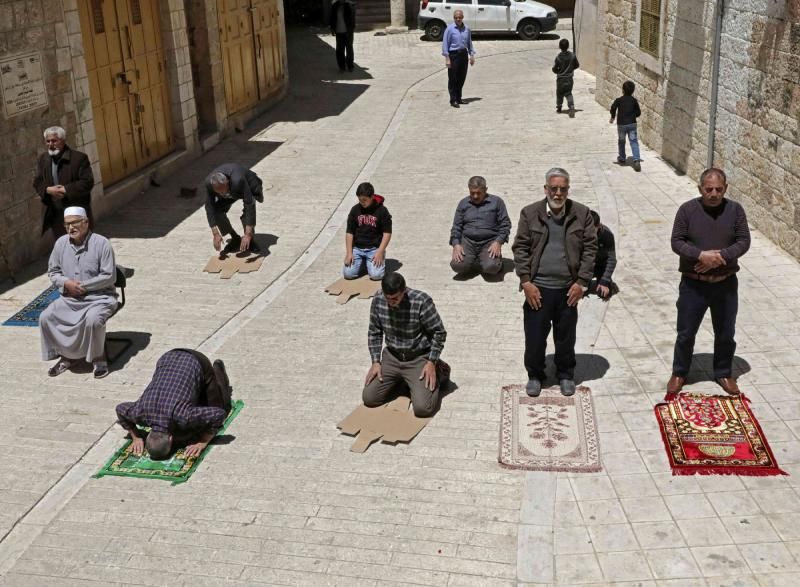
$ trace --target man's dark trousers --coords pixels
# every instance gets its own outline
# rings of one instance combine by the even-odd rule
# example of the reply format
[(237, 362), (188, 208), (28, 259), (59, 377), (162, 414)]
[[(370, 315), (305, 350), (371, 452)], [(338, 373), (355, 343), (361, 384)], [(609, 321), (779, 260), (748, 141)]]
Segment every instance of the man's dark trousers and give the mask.
[(733, 360), (736, 347), (735, 338), (735, 326), (738, 309), (738, 278), (733, 274), (722, 282), (711, 283), (683, 277), (680, 283), (677, 304), (677, 335), (674, 351), (673, 374), (684, 378), (688, 375), (692, 360), (696, 334), (703, 320), (706, 310), (710, 308), (714, 338), (713, 370), (715, 379), (731, 377)]
[(466, 79), (469, 62), (469, 55), (467, 50), (460, 50), (449, 53), (451, 65), (448, 69), (448, 87), (451, 103), (461, 101), (462, 97), (462, 90)]
[(462, 235), (461, 244), (464, 250), (462, 262), (458, 263), (451, 261), (451, 268), (458, 274), (466, 274), (477, 269), (482, 273), (486, 275), (494, 275), (498, 273), (502, 270), (502, 257), (496, 257), (492, 258), (489, 254), (489, 247), (495, 239), (490, 239), (487, 241), (474, 241)]
[(573, 379), (576, 362), (575, 351), (577, 319), (578, 319), (577, 306), (568, 307), (567, 300), (568, 288), (554, 289), (539, 287), (541, 298), (541, 307), (535, 311), (526, 301), (523, 306), (524, 314), (525, 348), (525, 364), (529, 379), (545, 380), (545, 357), (547, 342), (552, 323), (555, 343), (555, 364), (558, 379)]
[[(239, 234), (232, 226), (228, 218), (227, 214), (230, 209), (236, 200), (232, 199), (221, 199), (214, 203), (214, 215), (217, 227), (222, 235), (228, 235)], [(239, 219), (244, 223), (244, 212)]]
[(354, 65), (354, 59), (353, 42), (354, 36), (353, 32), (347, 32), (345, 33), (336, 33), (336, 57), (339, 69), (344, 71), (345, 67), (349, 70), (352, 70)]
[(567, 100), (567, 104), (569, 108), (574, 108), (574, 101), (572, 93), (574, 82), (573, 78), (557, 78), (557, 109), (561, 109), (565, 97)]

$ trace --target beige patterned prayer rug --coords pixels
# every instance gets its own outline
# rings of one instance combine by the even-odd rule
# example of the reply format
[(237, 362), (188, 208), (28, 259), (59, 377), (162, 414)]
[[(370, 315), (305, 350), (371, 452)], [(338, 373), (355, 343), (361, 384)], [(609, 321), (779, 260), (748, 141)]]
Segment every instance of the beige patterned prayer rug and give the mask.
[(594, 472), (602, 470), (597, 433), (590, 389), (585, 386), (578, 386), (575, 395), (568, 397), (562, 396), (557, 386), (544, 389), (539, 397), (533, 398), (526, 395), (524, 385), (514, 385), (504, 386), (501, 395), (501, 418), (499, 463), (504, 467), (519, 469), (545, 471)]

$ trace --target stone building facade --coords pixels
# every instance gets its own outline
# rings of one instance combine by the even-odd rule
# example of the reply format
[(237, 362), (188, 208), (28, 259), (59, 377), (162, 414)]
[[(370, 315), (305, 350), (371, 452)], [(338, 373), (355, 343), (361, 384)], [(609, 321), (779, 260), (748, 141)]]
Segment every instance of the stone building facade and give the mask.
[[(745, 204), (750, 222), (783, 248), (800, 258), (800, 0), (600, 0), (600, 61), (597, 79), (597, 100), (605, 106), (621, 93), (621, 84), (629, 78), (637, 84), (636, 94), (644, 110), (638, 125), (642, 139), (679, 170), (695, 179), (710, 160), (729, 175), (729, 196)], [(716, 81), (714, 64), (716, 53), (719, 57)]]
[(253, 0), (234, 2), (219, 0), (19, 0), (0, 4), (0, 278), (12, 274), (27, 262), (49, 252), (53, 237), (41, 234), (42, 206), (31, 186), (38, 155), (44, 150), (42, 130), (55, 124), (66, 128), (68, 145), (89, 155), (96, 183), (91, 196), (95, 217), (100, 219), (188, 160), (196, 157), (282, 97), (288, 83), (283, 0)]

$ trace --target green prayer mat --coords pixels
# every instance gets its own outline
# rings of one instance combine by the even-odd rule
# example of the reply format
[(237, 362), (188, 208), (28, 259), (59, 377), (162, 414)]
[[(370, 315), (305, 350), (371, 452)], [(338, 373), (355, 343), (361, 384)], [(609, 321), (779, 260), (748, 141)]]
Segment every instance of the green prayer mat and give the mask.
[[(132, 440), (128, 440), (93, 477), (97, 478), (109, 475), (169, 480), (174, 485), (187, 481), (202, 461), (213, 445), (213, 441), (196, 457), (185, 457), (183, 448), (179, 449), (168, 460), (154, 461), (148, 457), (146, 451), (140, 456), (133, 455), (131, 451)], [(217, 436), (223, 434), (229, 425), (245, 405), (242, 400), (235, 400), (222, 428), (218, 431)]]

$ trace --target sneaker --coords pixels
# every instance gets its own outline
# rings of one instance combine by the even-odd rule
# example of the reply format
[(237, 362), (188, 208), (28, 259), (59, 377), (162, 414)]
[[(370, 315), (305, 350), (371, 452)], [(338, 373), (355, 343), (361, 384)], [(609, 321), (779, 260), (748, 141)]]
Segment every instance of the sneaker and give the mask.
[(526, 392), (528, 396), (533, 397), (538, 397), (542, 390), (542, 385), (540, 380), (533, 378), (528, 381), (526, 388)]
[(635, 160), (633, 163), (633, 167), (636, 172), (641, 172), (641, 164), (639, 160)]
[(570, 396), (574, 395), (576, 390), (576, 386), (574, 381), (570, 379), (560, 379), (560, 389), (563, 396)]

